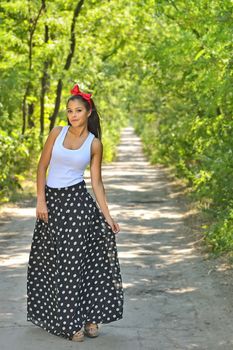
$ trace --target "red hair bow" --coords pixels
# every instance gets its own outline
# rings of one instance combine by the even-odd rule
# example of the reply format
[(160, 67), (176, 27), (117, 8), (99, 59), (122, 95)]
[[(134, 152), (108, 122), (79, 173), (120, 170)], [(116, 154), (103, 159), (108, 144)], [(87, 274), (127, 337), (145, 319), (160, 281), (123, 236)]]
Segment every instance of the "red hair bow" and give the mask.
[(92, 110), (92, 105), (91, 98), (92, 94), (89, 94), (81, 92), (77, 83), (70, 91), (72, 95), (78, 95), (82, 96), (85, 100), (87, 100)]

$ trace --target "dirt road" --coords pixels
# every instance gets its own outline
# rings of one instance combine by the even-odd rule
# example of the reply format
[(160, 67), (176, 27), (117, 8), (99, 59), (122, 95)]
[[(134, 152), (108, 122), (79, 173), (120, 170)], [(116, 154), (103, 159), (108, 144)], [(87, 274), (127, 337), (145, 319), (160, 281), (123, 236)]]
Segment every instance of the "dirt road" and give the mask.
[[(133, 132), (132, 127), (123, 130), (121, 142), (118, 148), (118, 158), (116, 162), (103, 167), (103, 177), (111, 213), (120, 224), (121, 230), (117, 238), (118, 250), (125, 292), (124, 319), (100, 327), (101, 335), (95, 339), (86, 338), (84, 343), (71, 342), (52, 335), (26, 321), (26, 270), (35, 218), (35, 198), (29, 206), (22, 203), (18, 207), (6, 209), (0, 218), (0, 260), (1, 264), (0, 287), (1, 308), (0, 313), (0, 337), (2, 350), (39, 349), (78, 349), (89, 350), (94, 348), (104, 350), (184, 350), (188, 349), (209, 350), (228, 350), (233, 349), (232, 315), (233, 303), (232, 271), (224, 272), (217, 268), (214, 261), (207, 260), (205, 255), (195, 248), (195, 238), (186, 224), (187, 208), (184, 201), (177, 199), (176, 191), (163, 169), (155, 166), (150, 166), (143, 156), (140, 142)], [(90, 180), (87, 176), (86, 181), (90, 190)]]

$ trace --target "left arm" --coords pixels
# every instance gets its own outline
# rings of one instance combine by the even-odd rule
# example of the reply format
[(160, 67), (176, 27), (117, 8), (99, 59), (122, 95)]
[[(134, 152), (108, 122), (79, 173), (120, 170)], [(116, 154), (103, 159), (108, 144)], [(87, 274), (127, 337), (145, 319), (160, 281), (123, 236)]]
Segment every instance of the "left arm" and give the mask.
[(90, 166), (91, 182), (94, 194), (99, 205), (100, 209), (109, 225), (110, 225), (114, 233), (118, 233), (120, 229), (118, 224), (114, 222), (114, 221), (110, 214), (108, 207), (104, 186), (102, 180), (101, 171), (101, 167), (103, 151), (103, 147), (102, 143), (99, 139), (95, 138), (92, 143), (91, 152), (91, 162)]

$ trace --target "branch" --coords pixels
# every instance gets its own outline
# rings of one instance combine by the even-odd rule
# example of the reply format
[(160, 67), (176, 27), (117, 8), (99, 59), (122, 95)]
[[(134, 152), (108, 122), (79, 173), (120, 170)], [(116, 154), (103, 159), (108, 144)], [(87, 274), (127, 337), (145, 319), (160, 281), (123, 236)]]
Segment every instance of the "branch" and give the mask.
[[(76, 39), (75, 41), (75, 30), (76, 20), (79, 14), (84, 3), (84, 0), (80, 0), (77, 5), (74, 11), (73, 17), (71, 25), (70, 42), (70, 51), (67, 57), (66, 62), (64, 66), (64, 70), (68, 70), (70, 67), (73, 56), (74, 55)], [(50, 131), (54, 127), (56, 118), (59, 111), (61, 101), (61, 97), (63, 84), (62, 79), (60, 78), (57, 85), (56, 94), (55, 105), (53, 113), (51, 117), (49, 117), (50, 121)]]
[(67, 57), (66, 62), (64, 68), (66, 70), (68, 70), (70, 67), (73, 55), (74, 55), (76, 41), (75, 34), (75, 30), (76, 20), (79, 14), (84, 3), (84, 0), (80, 0), (76, 7), (74, 12), (72, 21), (71, 25), (70, 38), (70, 51)]

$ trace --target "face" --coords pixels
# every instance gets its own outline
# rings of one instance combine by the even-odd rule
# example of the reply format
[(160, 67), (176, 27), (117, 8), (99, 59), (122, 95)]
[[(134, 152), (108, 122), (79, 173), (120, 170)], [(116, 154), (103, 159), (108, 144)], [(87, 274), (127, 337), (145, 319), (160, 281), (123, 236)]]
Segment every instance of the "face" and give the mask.
[(87, 124), (87, 121), (90, 114), (90, 111), (87, 111), (84, 104), (79, 100), (70, 100), (67, 107), (67, 116), (72, 126), (82, 126)]

